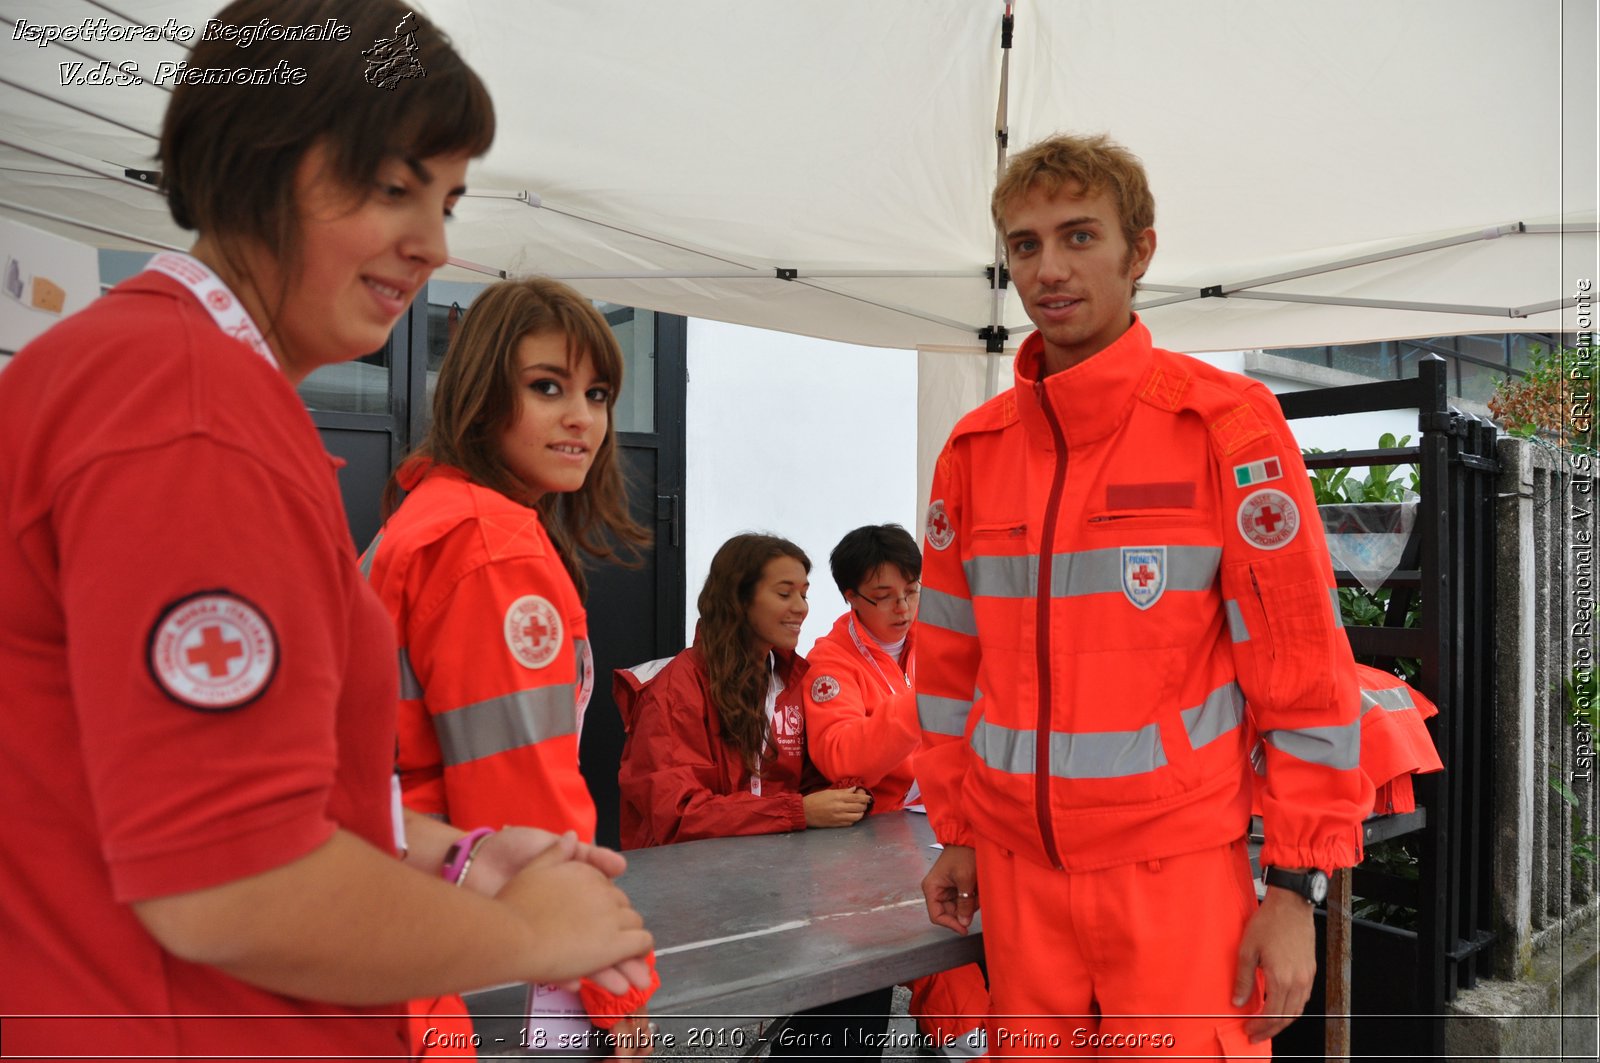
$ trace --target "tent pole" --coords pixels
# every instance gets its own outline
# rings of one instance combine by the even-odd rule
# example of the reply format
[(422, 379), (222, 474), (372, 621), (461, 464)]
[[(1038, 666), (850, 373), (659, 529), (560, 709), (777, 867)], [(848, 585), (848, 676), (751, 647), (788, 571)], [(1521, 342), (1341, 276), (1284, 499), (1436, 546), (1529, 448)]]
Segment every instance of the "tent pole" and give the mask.
[[(992, 303), (986, 361), (985, 398), (991, 398), (999, 392), (999, 361), (1007, 334), (1003, 324), (1008, 275), (1004, 239), (997, 227), (993, 268), (990, 280), (992, 296)], [(1000, 181), (1006, 166), (1009, 135), (1008, 105), (1009, 63), (1015, 25), (1014, 0), (1005, 0), (1001, 26), (1001, 59), (999, 92), (994, 132), (996, 145), (996, 185)]]
[(1512, 307), (1402, 301), (1271, 292), (1239, 291), (1226, 294), (1227, 298), (1312, 304), (1445, 313), (1508, 318), (1526, 316), (1527, 313), (1560, 308), (1568, 304), (1562, 300), (1516, 308)]
[(154, 240), (146, 237), (114, 229), (94, 225), (61, 215), (0, 199), (0, 209), (15, 211), (19, 213), (57, 222), (87, 231), (94, 232), (169, 251), (186, 252), (186, 247)]

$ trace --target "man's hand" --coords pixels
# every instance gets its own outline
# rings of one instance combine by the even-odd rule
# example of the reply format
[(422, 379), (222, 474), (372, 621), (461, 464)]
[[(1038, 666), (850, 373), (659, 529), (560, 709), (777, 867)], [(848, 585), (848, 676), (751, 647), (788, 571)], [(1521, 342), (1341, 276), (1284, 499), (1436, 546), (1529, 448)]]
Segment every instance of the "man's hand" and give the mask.
[(1293, 892), (1269, 886), (1262, 904), (1248, 923), (1240, 946), (1233, 996), (1233, 1006), (1243, 1007), (1249, 1000), (1258, 966), (1265, 976), (1266, 995), (1262, 1013), (1246, 1022), (1243, 1030), (1252, 1042), (1259, 1042), (1278, 1034), (1303, 1012), (1316, 974), (1315, 937), (1311, 904)]
[(871, 803), (871, 792), (859, 787), (848, 789), (831, 789), (817, 791), (802, 797), (807, 827), (812, 829), (848, 827), (860, 820), (866, 813)]
[(922, 882), (922, 886), (930, 921), (962, 934), (966, 933), (979, 906), (975, 852), (970, 846), (946, 846)]

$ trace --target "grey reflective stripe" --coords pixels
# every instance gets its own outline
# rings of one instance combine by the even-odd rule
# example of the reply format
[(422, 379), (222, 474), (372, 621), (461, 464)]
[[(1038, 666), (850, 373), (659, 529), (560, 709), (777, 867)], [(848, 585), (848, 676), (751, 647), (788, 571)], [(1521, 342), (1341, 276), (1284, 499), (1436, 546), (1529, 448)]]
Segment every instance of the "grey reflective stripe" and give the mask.
[(531, 689), (477, 703), (434, 716), (434, 723), (445, 766), (453, 766), (575, 732), (575, 693), (571, 683)]
[[(1052, 554), (1051, 597), (1071, 597), (1102, 593), (1122, 593), (1123, 572), (1122, 547)], [(1035, 595), (1037, 580), (1037, 560), (1035, 555), (982, 556), (969, 559), (963, 565), (973, 597), (1026, 598)], [(1202, 591), (1213, 587), (1221, 555), (1220, 547), (1166, 546), (1165, 588), (1176, 591)]]
[(1037, 583), (1037, 555), (1028, 554), (1013, 556), (976, 556), (962, 563), (972, 597), (1021, 598), (1034, 595)]
[(1335, 627), (1341, 628), (1345, 626), (1337, 586), (1330, 589), (1334, 621)]
[(917, 615), (920, 621), (964, 635), (977, 636), (977, 630), (972, 602), (968, 599), (931, 589), (925, 586), (922, 592)]
[(965, 733), (966, 723), (973, 706), (973, 701), (942, 697), (919, 693), (916, 698), (919, 721), (922, 730), (937, 734), (959, 737)]
[(363, 578), (370, 580), (370, 575), (377, 551), (383, 537), (383, 533), (382, 529), (373, 540), (360, 560), (359, 566)]
[(1408, 688), (1404, 687), (1377, 689), (1362, 689), (1362, 715), (1376, 706), (1387, 711), (1399, 711), (1415, 708), (1415, 703)]
[(1238, 728), (1245, 718), (1245, 700), (1238, 684), (1230, 683), (1211, 692), (1200, 706), (1182, 710), (1182, 716), (1191, 747), (1198, 749)]
[(1224, 604), (1231, 638), (1234, 643), (1250, 641), (1250, 635), (1239, 605), (1235, 599), (1225, 599)]
[[(1136, 731), (1067, 733), (1051, 732), (1050, 772), (1055, 777), (1071, 779), (1121, 778), (1146, 773), (1167, 765), (1157, 723), (1148, 725)], [(1201, 705), (1180, 711), (1192, 749), (1200, 748), (1237, 729), (1245, 718), (1245, 700), (1236, 683), (1229, 683), (1212, 691)], [(1031, 730), (1017, 730), (981, 721), (974, 730), (972, 746), (982, 760), (992, 768), (1014, 774), (1033, 774), (1035, 765), (1035, 732)]]
[[(1069, 779), (1117, 778), (1147, 773), (1168, 763), (1161, 745), (1158, 725), (1150, 724), (1136, 731), (1124, 732), (1050, 733), (1050, 774), (1055, 777)], [(1035, 731), (1008, 728), (980, 720), (974, 730), (971, 746), (983, 762), (994, 769), (1012, 774), (1033, 774), (1035, 766)]]
[(422, 697), (423, 691), (411, 665), (408, 652), (405, 648), (401, 648), (398, 655), (399, 661), (399, 674), (400, 698), (404, 700), (414, 700)]
[(1282, 729), (1263, 732), (1263, 739), (1275, 748), (1299, 760), (1340, 770), (1354, 769), (1359, 763), (1360, 724), (1357, 720), (1345, 725), (1296, 729)]

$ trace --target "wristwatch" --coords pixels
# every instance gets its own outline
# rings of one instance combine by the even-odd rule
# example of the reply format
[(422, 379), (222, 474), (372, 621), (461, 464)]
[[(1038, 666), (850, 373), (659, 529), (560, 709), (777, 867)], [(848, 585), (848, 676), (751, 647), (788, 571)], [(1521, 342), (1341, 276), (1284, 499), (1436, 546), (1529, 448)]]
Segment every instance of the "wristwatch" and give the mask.
[(1315, 868), (1302, 872), (1295, 872), (1272, 866), (1264, 866), (1263, 880), (1267, 885), (1282, 888), (1300, 895), (1313, 905), (1324, 903), (1328, 892), (1328, 876), (1326, 872)]

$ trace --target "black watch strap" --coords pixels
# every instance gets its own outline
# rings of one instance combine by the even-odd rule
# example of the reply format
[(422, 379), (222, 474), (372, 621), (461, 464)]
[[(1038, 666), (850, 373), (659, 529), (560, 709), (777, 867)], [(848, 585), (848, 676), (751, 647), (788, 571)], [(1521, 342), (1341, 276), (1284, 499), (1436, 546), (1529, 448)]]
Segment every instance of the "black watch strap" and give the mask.
[(1312, 904), (1320, 904), (1326, 899), (1328, 884), (1328, 875), (1319, 869), (1313, 869), (1303, 872), (1295, 872), (1269, 865), (1263, 868), (1263, 879), (1266, 884), (1288, 890), (1301, 896)]

